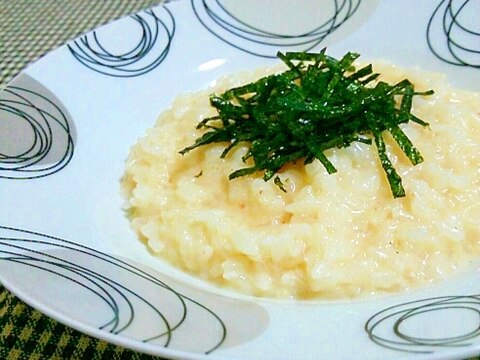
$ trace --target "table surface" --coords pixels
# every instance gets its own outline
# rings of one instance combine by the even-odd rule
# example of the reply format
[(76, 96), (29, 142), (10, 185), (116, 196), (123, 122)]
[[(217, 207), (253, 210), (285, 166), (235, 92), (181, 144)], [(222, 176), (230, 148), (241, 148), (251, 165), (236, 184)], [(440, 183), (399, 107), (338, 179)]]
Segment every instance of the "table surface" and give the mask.
[[(159, 3), (159, 0), (106, 0), (98, 1), (38, 0), (0, 0), (0, 89), (27, 66), (49, 51), (100, 25)], [(135, 352), (90, 337), (61, 324), (43, 315), (18, 299), (0, 284), (0, 359), (141, 359), (156, 359), (153, 357)]]

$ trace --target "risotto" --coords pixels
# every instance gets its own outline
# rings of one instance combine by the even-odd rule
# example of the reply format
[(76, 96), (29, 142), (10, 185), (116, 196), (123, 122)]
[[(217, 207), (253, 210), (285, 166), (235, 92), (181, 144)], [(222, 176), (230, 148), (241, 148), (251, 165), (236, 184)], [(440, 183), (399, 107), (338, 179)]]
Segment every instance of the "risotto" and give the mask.
[(179, 151), (192, 144), (199, 135), (197, 122), (215, 114), (209, 103), (209, 95), (251, 81), (277, 69), (265, 69), (222, 78), (211, 88), (196, 93), (178, 96), (170, 108), (160, 115), (157, 123), (131, 149), (122, 183), (131, 226), (153, 254), (192, 274), (218, 285), (256, 296), (289, 298), (350, 298), (368, 294), (397, 292), (443, 279), (477, 261), (480, 255), (480, 95), (451, 89), (441, 76), (414, 70), (406, 70), (381, 62), (373, 64), (375, 71), (382, 74), (381, 79), (391, 83), (407, 78), (420, 90), (435, 89), (435, 95), (414, 98), (412, 113), (430, 124), (428, 128), (409, 123), (400, 126), (423, 156), (425, 161), (414, 167), (390, 137), (385, 135), (388, 155), (403, 181), (406, 197), (393, 198), (374, 145), (355, 143), (346, 148), (328, 150), (326, 154), (338, 171), (329, 175), (320, 162), (289, 164), (279, 171), (285, 190), (255, 174), (229, 180), (227, 175), (245, 166), (242, 157), (248, 148), (239, 146), (220, 159), (226, 144), (212, 144), (180, 156)]

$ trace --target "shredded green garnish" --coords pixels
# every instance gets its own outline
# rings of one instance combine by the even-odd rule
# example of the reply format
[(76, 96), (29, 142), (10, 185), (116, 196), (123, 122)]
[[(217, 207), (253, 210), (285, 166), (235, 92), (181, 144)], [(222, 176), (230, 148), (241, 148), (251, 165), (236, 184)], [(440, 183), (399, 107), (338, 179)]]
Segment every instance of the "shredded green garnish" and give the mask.
[(325, 54), (325, 49), (319, 53), (289, 52), (276, 54), (290, 68), (283, 73), (267, 76), (249, 84), (228, 90), (220, 95), (212, 94), (209, 101), (219, 114), (203, 120), (197, 125), (197, 129), (203, 128), (207, 130), (194, 144), (181, 150), (181, 155), (203, 145), (221, 142), (228, 143), (220, 157), (225, 157), (232, 148), (241, 143), (246, 143), (249, 147), (242, 160), (253, 159), (253, 166), (239, 169), (229, 175), (229, 180), (257, 172), (263, 172), (263, 179), (267, 181), (274, 177), (275, 184), (285, 192), (281, 179), (275, 175), (285, 164), (302, 159), (305, 165), (317, 159), (323, 164), (329, 174), (337, 171), (324, 153), (327, 149), (348, 147), (352, 142), (374, 143), (394, 197), (406, 196), (402, 181), (386, 153), (383, 132), (387, 130), (414, 166), (423, 161), (422, 156), (398, 125), (411, 121), (425, 127), (429, 124), (411, 114), (412, 100), (415, 95), (431, 95), (434, 91), (416, 92), (412, 83), (405, 79), (393, 85), (377, 80), (379, 74), (373, 72), (371, 64), (357, 70), (352, 64), (360, 55), (349, 51), (340, 61)]

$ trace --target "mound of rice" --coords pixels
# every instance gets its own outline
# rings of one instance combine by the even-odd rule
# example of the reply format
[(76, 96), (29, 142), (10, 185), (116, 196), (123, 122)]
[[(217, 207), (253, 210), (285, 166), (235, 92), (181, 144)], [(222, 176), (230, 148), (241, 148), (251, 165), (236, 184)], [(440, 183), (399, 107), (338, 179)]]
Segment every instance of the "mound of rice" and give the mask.
[(201, 134), (194, 128), (199, 121), (214, 114), (209, 104), (209, 95), (256, 79), (276, 69), (263, 69), (220, 79), (214, 87), (197, 93), (178, 96), (172, 105), (131, 149), (122, 183), (132, 227), (153, 254), (205, 280), (254, 296), (290, 298), (350, 298), (362, 295), (401, 291), (443, 279), (475, 262), (480, 256), (480, 95), (453, 90), (439, 75), (403, 69), (388, 64), (376, 63), (373, 69), (383, 75), (381, 79), (392, 83), (408, 77), (420, 91), (434, 89), (434, 96), (414, 98), (413, 114), (430, 123), (430, 129), (411, 123), (401, 126), (426, 160), (413, 167), (392, 139), (387, 138), (388, 154), (403, 181), (407, 194), (405, 198), (393, 198), (374, 146), (357, 143), (348, 148), (329, 150), (326, 154), (339, 172), (329, 175), (318, 160), (308, 165), (292, 164), (283, 168), (279, 174), (288, 192), (282, 192), (272, 181), (264, 182), (260, 174), (229, 180), (228, 176), (232, 171), (246, 166), (241, 159), (247, 148), (239, 146), (224, 159), (219, 158), (226, 144), (211, 145), (194, 150), (183, 156), (178, 151), (193, 143)]

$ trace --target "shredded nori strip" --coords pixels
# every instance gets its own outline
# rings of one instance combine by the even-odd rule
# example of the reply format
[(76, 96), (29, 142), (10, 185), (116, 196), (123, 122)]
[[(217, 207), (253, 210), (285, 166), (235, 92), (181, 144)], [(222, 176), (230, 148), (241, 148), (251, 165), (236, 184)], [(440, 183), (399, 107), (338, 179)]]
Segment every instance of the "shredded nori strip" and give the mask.
[[(406, 79), (392, 85), (378, 80), (379, 74), (373, 73), (372, 64), (356, 70), (353, 63), (360, 55), (351, 51), (339, 60), (327, 55), (324, 48), (320, 53), (294, 52), (280, 53), (276, 55), (290, 68), (283, 73), (267, 76), (249, 84), (228, 90), (221, 95), (211, 94), (210, 103), (217, 110), (218, 115), (205, 119), (198, 124), (196, 128), (208, 130), (192, 144), (180, 151), (182, 155), (200, 146), (220, 142), (228, 143), (220, 157), (225, 157), (232, 148), (241, 143), (246, 143), (249, 147), (242, 160), (253, 159), (253, 166), (239, 169), (228, 175), (230, 179), (263, 171), (263, 179), (268, 182), (285, 164), (302, 159), (305, 165), (317, 159), (323, 164), (329, 174), (337, 171), (324, 153), (327, 149), (348, 147), (352, 142), (374, 143), (394, 197), (404, 197), (405, 193), (401, 179), (387, 155), (383, 134), (387, 130), (414, 166), (423, 161), (422, 156), (398, 125), (411, 121), (425, 127), (429, 124), (411, 114), (412, 98), (417, 95), (431, 95), (434, 91), (416, 92), (412, 83)], [(274, 180), (281, 190), (286, 191), (277, 175)]]

